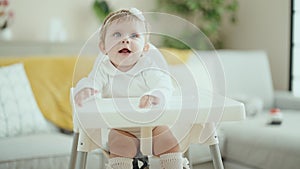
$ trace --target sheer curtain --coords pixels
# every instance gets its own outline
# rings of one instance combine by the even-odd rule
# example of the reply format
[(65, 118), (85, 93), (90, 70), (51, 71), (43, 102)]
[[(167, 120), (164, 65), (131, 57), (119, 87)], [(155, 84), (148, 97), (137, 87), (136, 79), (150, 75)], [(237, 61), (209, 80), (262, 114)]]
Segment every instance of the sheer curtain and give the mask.
[(300, 1), (298, 0), (292, 0), (293, 6), (293, 16), (292, 39), (292, 43), (293, 45), (291, 46), (292, 58), (292, 68), (291, 73), (292, 79), (291, 84), (292, 90), (295, 95), (300, 96), (300, 53)]

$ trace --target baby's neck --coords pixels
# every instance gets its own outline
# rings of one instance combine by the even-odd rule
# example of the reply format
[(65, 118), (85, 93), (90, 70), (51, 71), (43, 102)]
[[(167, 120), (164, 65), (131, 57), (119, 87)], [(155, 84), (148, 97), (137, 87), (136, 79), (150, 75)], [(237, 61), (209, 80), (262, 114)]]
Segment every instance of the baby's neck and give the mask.
[(112, 61), (111, 63), (115, 66), (114, 67), (123, 72), (126, 72), (133, 68), (136, 63), (135, 63), (132, 65), (123, 66), (119, 65), (115, 65)]

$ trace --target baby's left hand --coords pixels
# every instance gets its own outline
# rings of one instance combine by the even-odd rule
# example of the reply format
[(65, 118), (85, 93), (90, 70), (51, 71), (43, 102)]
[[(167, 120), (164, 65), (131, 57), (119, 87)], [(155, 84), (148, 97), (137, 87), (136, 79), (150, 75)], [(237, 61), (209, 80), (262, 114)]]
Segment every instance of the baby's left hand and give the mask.
[(139, 105), (140, 108), (148, 108), (152, 106), (152, 105), (156, 105), (159, 104), (160, 101), (159, 98), (151, 95), (146, 95), (142, 97), (141, 97)]

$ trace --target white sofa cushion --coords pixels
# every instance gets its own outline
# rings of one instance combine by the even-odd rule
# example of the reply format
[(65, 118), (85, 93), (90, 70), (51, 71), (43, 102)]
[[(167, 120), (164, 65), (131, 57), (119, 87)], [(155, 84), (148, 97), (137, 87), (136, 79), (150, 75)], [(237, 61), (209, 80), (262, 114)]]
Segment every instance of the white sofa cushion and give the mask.
[(7, 137), (17, 136), (40, 132), (51, 131), (54, 129), (44, 118), (38, 107), (32, 92), (30, 84), (28, 80), (24, 69), (23, 64), (15, 64), (9, 66), (1, 67), (0, 70), (0, 138)]
[(70, 136), (62, 134), (54, 133), (50, 133), (48, 134), (40, 134), (30, 135), (18, 137), (13, 137), (0, 139), (1, 151), (0, 155), (0, 159), (2, 162), (7, 161), (26, 159), (43, 158), (51, 156), (64, 155), (69, 155), (71, 151), (72, 140)]
[[(205, 66), (209, 65), (211, 66), (215, 63), (206, 63), (202, 60), (201, 64), (197, 64), (197, 66), (203, 66), (205, 67), (198, 70), (203, 70), (205, 71), (196, 71), (200, 74), (196, 75), (202, 78), (197, 78), (199, 84), (201, 85), (205, 84), (207, 86), (211, 86), (212, 83), (219, 83), (223, 86), (224, 82), (219, 80), (225, 79), (225, 84), (225, 95), (230, 97), (243, 96), (247, 96), (247, 98), (259, 98), (262, 100), (264, 108), (269, 108), (273, 107), (274, 103), (274, 94), (273, 87), (268, 59), (266, 53), (263, 51), (249, 51), (227, 50), (217, 50), (216, 52), (220, 61), (222, 66), (216, 64), (214, 65), (219, 66), (213, 69), (223, 69), (225, 75), (222, 75), (219, 71), (217, 75), (213, 75), (213, 72), (208, 73)], [(187, 62), (188, 65), (195, 65), (195, 63), (199, 63), (199, 59), (196, 57), (206, 57), (205, 61), (207, 62), (211, 61), (206, 58), (213, 57), (212, 62), (216, 62), (215, 51), (210, 52), (206, 51), (197, 51), (197, 55), (191, 53), (191, 56)], [(211, 81), (212, 76), (225, 76), (223, 77), (216, 77), (218, 81)], [(207, 85), (207, 81), (211, 83)]]
[(294, 96), (291, 92), (285, 91), (276, 91), (275, 94), (275, 106), (281, 109), (287, 109), (300, 110), (300, 97), (298, 97)]
[[(208, 90), (212, 90), (212, 84), (215, 83), (215, 85), (225, 85), (223, 86), (219, 86), (220, 90), (224, 87), (225, 91), (222, 91), (226, 96), (234, 98), (237, 96), (245, 96), (248, 98), (256, 98), (261, 99), (263, 104), (264, 108), (269, 108), (273, 107), (274, 103), (274, 95), (272, 79), (268, 61), (267, 54), (263, 51), (253, 51), (224, 50), (218, 50), (216, 51), (196, 51), (196, 53), (192, 53), (186, 64), (186, 65), (193, 73), (195, 75), (194, 78), (197, 82), (198, 87), (204, 89)], [(186, 75), (180, 75), (180, 79), (186, 80)], [(224, 72), (223, 74), (221, 70)], [(212, 71), (217, 70), (219, 71)]]
[(267, 54), (263, 51), (243, 51), (219, 50), (218, 53), (224, 69), (226, 85), (226, 95), (228, 96), (245, 95), (250, 98), (260, 97), (262, 100), (265, 108), (269, 108), (273, 107), (274, 103), (274, 92), (270, 70)]
[(282, 110), (283, 116), (283, 121), (281, 125), (266, 125), (269, 119), (267, 111), (253, 118), (249, 118), (245, 121), (233, 123), (224, 123), (221, 125), (226, 137), (226, 142), (223, 155), (226, 160), (233, 161), (237, 163), (252, 167), (252, 168), (275, 169), (297, 169), (300, 165), (300, 145), (299, 147), (300, 139), (300, 131), (298, 130), (300, 127), (300, 116), (299, 112), (290, 110)]
[[(68, 168), (71, 151), (72, 140), (72, 136), (53, 132), (55, 133), (41, 134), (29, 135), (25, 136), (17, 137), (4, 138), (0, 139), (0, 147), (1, 151), (0, 156), (0, 169), (17, 169), (21, 168), (40, 169), (66, 169)], [(99, 149), (98, 151), (94, 151), (88, 155), (88, 159), (87, 168), (92, 169), (99, 169), (101, 165), (101, 158), (102, 154)]]

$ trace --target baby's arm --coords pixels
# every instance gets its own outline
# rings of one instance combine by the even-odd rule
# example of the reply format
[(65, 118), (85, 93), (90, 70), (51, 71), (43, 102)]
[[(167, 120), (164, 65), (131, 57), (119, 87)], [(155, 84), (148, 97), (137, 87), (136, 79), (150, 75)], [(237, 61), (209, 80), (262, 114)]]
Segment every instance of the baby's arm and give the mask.
[(82, 104), (83, 100), (87, 99), (87, 98), (96, 94), (97, 92), (98, 94), (98, 90), (96, 90), (92, 88), (84, 88), (78, 92), (75, 96), (75, 103), (80, 106), (82, 106)]
[(164, 104), (166, 100), (168, 100), (172, 95), (172, 93), (174, 89), (171, 80), (170, 76), (165, 72), (160, 70), (155, 70), (151, 69), (153, 70), (143, 72), (143, 77), (147, 84), (150, 90), (141, 97), (139, 107), (141, 108), (145, 108), (151, 106), (151, 105)]
[(82, 106), (82, 102), (89, 97), (94, 95), (97, 93), (101, 92), (103, 85), (104, 84), (106, 79), (101, 70), (99, 70), (100, 66), (99, 65), (102, 61), (101, 57), (98, 57), (95, 62), (92, 70), (87, 77), (82, 78), (76, 85), (75, 89), (74, 87), (74, 91), (75, 97), (74, 97), (76, 105)]

